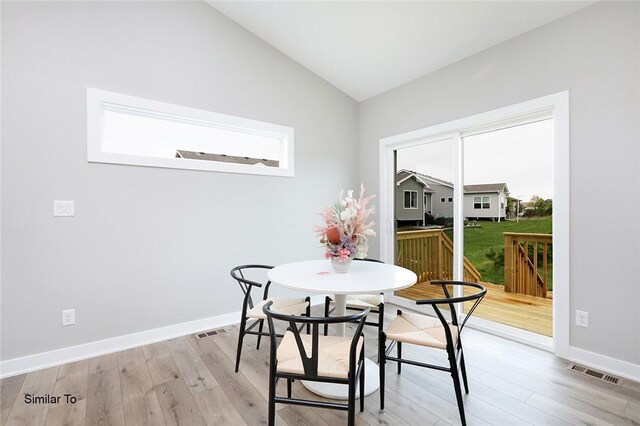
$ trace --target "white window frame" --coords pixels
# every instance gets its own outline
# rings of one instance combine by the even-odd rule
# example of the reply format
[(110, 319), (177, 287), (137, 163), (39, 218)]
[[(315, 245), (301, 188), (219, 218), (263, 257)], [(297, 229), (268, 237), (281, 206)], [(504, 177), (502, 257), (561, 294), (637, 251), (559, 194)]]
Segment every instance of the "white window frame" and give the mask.
[[(569, 91), (564, 91), (460, 119), (380, 139), (379, 154), (380, 202), (380, 259), (392, 263), (395, 258), (395, 229), (393, 196), (395, 185), (395, 154), (397, 149), (448, 139), (453, 139), (455, 164), (454, 185), (454, 199), (458, 201), (454, 206), (454, 241), (459, 241), (454, 246), (454, 279), (459, 280), (463, 279), (463, 219), (461, 186), (464, 181), (462, 165), (463, 151), (462, 137), (552, 118), (554, 122), (553, 131), (553, 186), (554, 210), (564, 213), (553, 215), (553, 279), (554, 283), (553, 312), (553, 338), (546, 337), (475, 317), (469, 320), (469, 326), (490, 332), (544, 349), (551, 350), (560, 357), (571, 359), (570, 332), (571, 327), (570, 286), (570, 260), (569, 145)], [(390, 302), (412, 309), (418, 309), (414, 303), (388, 293)]]
[[(491, 209), (491, 197), (489, 196), (482, 196), (481, 199), (482, 209)], [(487, 201), (485, 204), (485, 199), (487, 199)], [(489, 206), (485, 207), (485, 205), (486, 204)]]
[[(92, 162), (193, 170), (290, 177), (294, 177), (294, 129), (290, 127), (188, 107), (87, 87), (87, 159)], [(135, 113), (187, 123), (204, 123), (220, 128), (252, 133), (280, 139), (282, 149), (279, 167), (261, 167), (252, 165), (178, 158), (164, 158), (129, 154), (106, 152), (101, 149), (104, 131), (104, 114), (105, 110), (118, 112), (129, 110)]]
[[(482, 208), (482, 197), (480, 196), (474, 196), (473, 199), (473, 209), (476, 210), (481, 210)], [(480, 207), (476, 207), (476, 203), (480, 205)], [(476, 201), (476, 199), (479, 199), (479, 201)]]
[[(404, 209), (409, 209), (413, 210), (414, 209), (418, 209), (418, 191), (412, 190), (404, 190), (403, 195), (403, 201)], [(408, 208), (406, 205), (406, 193), (410, 193), (409, 197), (410, 205)], [(415, 199), (415, 207), (411, 207), (411, 203), (412, 199)], [(412, 197), (413, 194), (415, 194), (415, 198)]]

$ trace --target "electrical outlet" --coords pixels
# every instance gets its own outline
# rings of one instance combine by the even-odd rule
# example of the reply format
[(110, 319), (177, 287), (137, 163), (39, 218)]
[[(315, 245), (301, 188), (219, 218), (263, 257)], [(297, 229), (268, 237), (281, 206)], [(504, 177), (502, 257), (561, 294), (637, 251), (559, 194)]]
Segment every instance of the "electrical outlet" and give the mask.
[(75, 215), (75, 210), (74, 201), (54, 200), (54, 206), (53, 215), (59, 217), (65, 217), (63, 216), (71, 217)]
[(584, 311), (576, 310), (576, 325), (580, 327), (583, 327), (588, 328), (589, 326), (589, 316), (588, 312)]
[(62, 326), (67, 326), (75, 324), (75, 309), (70, 309), (68, 310), (63, 310), (62, 313)]

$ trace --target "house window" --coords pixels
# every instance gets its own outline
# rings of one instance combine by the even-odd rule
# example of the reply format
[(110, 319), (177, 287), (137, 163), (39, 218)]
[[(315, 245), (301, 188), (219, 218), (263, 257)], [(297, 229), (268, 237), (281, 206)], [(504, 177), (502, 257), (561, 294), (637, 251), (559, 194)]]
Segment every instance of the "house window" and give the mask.
[(453, 202), (453, 198), (449, 197), (451, 198), (448, 198), (448, 202)]
[(440, 197), (440, 201), (443, 203), (446, 202), (446, 198), (442, 197), (441, 199)]
[(474, 202), (474, 209), (490, 209), (490, 197), (488, 196), (476, 196), (473, 198)]
[(125, 95), (87, 88), (88, 161), (95, 162), (199, 170), (293, 177), (293, 157), (294, 129), (289, 127)]
[(417, 209), (417, 195), (418, 195), (417, 191), (408, 190), (404, 190), (404, 208), (407, 209)]

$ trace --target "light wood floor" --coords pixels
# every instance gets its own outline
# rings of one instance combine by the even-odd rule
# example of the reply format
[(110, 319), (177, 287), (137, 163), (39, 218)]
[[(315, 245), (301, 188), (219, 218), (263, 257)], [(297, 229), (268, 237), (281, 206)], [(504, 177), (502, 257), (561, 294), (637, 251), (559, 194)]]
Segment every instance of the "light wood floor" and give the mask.
[[(239, 375), (233, 372), (237, 331), (236, 327), (227, 327), (225, 333), (200, 340), (190, 335), (142, 347), (1, 380), (1, 423), (9, 425), (204, 425), (252, 425), (265, 424), (267, 413), (268, 341), (259, 351), (255, 351), (255, 336), (246, 337)], [(568, 371), (565, 362), (548, 353), (466, 328), (464, 335), (471, 394), (465, 396), (468, 424), (473, 425), (583, 425), (640, 425), (640, 384), (627, 381), (619, 387)], [(357, 415), (359, 425), (434, 425), (459, 424), (453, 388), (448, 374), (405, 365), (401, 376), (395, 373), (395, 364), (389, 364), (387, 371), (387, 410), (379, 411), (378, 392), (366, 398), (365, 412)], [(279, 425), (337, 425), (346, 423), (346, 413), (328, 410), (279, 405), (277, 419)], [(63, 396), (66, 392), (78, 398), (75, 404), (25, 404), (24, 394)], [(404, 354), (428, 361), (444, 361), (441, 352), (405, 345)], [(367, 327), (367, 356), (376, 359), (376, 340), (371, 327)], [(293, 391), (297, 397), (309, 397), (310, 393), (296, 381)], [(395, 309), (388, 305), (387, 318), (393, 317)]]
[[(552, 316), (552, 301), (550, 297), (544, 298), (521, 294), (505, 292), (503, 286), (490, 283), (480, 283), (487, 287), (487, 294), (474, 313), (474, 316), (547, 336), (552, 336), (553, 323)], [(427, 281), (397, 292), (398, 295), (414, 300), (442, 297), (442, 291), (439, 286), (430, 285)]]

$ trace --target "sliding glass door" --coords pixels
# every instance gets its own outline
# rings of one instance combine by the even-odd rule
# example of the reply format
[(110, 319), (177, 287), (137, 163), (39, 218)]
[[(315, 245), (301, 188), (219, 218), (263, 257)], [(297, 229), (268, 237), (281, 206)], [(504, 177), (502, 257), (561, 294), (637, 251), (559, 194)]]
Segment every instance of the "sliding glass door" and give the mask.
[(552, 119), (532, 121), (489, 131), (457, 132), (441, 139), (417, 141), (396, 150), (394, 203), (395, 237), (395, 263), (414, 271), (418, 277), (418, 284), (394, 294), (399, 303), (442, 296), (440, 288), (429, 284), (431, 280), (456, 279), (481, 283), (489, 289), (485, 300), (475, 312), (476, 318), (549, 337), (553, 335), (552, 300), (552, 229)]

